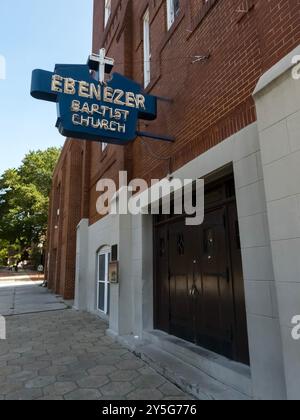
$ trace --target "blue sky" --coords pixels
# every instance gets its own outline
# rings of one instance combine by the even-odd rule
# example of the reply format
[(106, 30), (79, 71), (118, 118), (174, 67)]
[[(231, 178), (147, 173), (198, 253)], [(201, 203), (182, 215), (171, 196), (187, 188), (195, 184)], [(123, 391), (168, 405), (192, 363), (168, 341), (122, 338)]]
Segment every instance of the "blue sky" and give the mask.
[(25, 154), (30, 150), (45, 149), (51, 146), (59, 146), (63, 144), (64, 140), (55, 127), (56, 117), (56, 109), (55, 104), (33, 99), (30, 94), (31, 71), (36, 68), (53, 71), (55, 63), (85, 63), (92, 47), (92, 24), (93, 0), (17, 0), (13, 2), (6, 0), (1, 0), (0, 15), (0, 56), (4, 56), (6, 61), (6, 80), (0, 80), (0, 175), (6, 169), (19, 166)]

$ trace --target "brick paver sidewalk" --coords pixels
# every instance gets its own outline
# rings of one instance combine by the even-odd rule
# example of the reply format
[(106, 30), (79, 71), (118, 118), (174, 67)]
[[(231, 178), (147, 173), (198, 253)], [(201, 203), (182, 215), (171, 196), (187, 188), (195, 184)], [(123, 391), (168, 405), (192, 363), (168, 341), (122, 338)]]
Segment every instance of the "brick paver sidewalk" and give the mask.
[[(107, 324), (95, 316), (67, 309), (58, 311), (12, 316), (7, 317), (7, 340), (0, 342), (0, 399), (15, 400), (35, 400), (39, 399), (50, 400), (62, 399), (69, 400), (112, 400), (116, 399), (133, 400), (186, 400), (191, 398), (154, 371), (129, 351), (105, 335)], [(38, 286), (32, 286), (42, 291)]]

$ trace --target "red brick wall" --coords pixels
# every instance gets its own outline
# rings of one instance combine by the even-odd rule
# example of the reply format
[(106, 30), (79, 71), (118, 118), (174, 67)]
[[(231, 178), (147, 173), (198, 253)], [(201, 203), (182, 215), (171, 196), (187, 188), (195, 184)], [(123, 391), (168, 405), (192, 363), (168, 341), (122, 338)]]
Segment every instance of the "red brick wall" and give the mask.
[(58, 164), (54, 173), (52, 187), (49, 215), (48, 240), (48, 252), (49, 258), (47, 264), (47, 271), (48, 287), (56, 293), (61, 295), (66, 299), (71, 299), (74, 297), (75, 275), (76, 245), (76, 228), (81, 219), (88, 217), (88, 203), (89, 178), (87, 178), (87, 173), (84, 169), (89, 167), (89, 160), (90, 156), (88, 144), (84, 142), (75, 140), (68, 140), (65, 144)]
[[(132, 20), (132, 4), (131, 0), (112, 0), (112, 15), (105, 34), (106, 41), (104, 43), (104, 3), (98, 2), (94, 2), (94, 21), (93, 44), (93, 51), (96, 52), (104, 46), (107, 51), (107, 55), (114, 58), (116, 64), (113, 70), (132, 78), (132, 28), (131, 24)], [(89, 217), (91, 225), (101, 218), (96, 211), (96, 201), (99, 195), (96, 191), (96, 185), (100, 178), (109, 178), (114, 180), (118, 184), (118, 171), (126, 169), (131, 174), (130, 155), (130, 147), (109, 146), (103, 154), (101, 151), (101, 145), (92, 142), (91, 149), (90, 197)]]
[[(151, 26), (152, 82), (148, 92), (171, 99), (173, 103), (160, 103), (158, 120), (147, 125), (141, 123), (141, 129), (176, 136), (176, 143), (170, 144), (147, 141), (154, 151), (164, 157), (171, 156), (171, 169), (175, 170), (213, 146), (256, 120), (255, 110), (252, 93), (259, 78), (264, 72), (300, 43), (300, 0), (209, 0), (206, 4), (201, 0), (181, 0), (181, 10), (171, 30), (167, 31), (166, 0), (113, 0), (113, 11), (111, 19), (105, 31), (103, 29), (104, 0), (94, 0), (94, 28), (93, 47), (95, 51), (104, 45), (117, 62), (115, 70), (122, 72), (143, 84), (143, 61), (142, 18), (148, 6), (150, 10)], [(125, 153), (125, 164), (131, 168), (133, 177), (142, 177), (146, 179), (166, 175), (169, 170), (169, 161), (154, 159), (138, 138), (132, 146), (122, 149)], [(192, 64), (192, 55), (211, 55), (206, 62)], [(114, 169), (116, 173), (122, 168), (121, 160), (115, 163)], [(93, 190), (92, 208), (97, 197)], [(104, 168), (106, 164), (105, 158), (98, 166)], [(111, 150), (121, 149), (110, 145)], [(93, 215), (92, 222), (96, 221), (97, 217)]]
[[(98, 143), (68, 141), (65, 146), (54, 176), (49, 227), (49, 247), (50, 253), (49, 284), (52, 289), (68, 297), (73, 296), (75, 265), (75, 228), (81, 218), (88, 217), (92, 225), (100, 218), (96, 211), (96, 183), (101, 178), (107, 177), (117, 180), (119, 170), (129, 170), (129, 177), (159, 178), (176, 169), (256, 120), (256, 116), (252, 93), (258, 80), (262, 74), (300, 43), (300, 0), (195, 0), (181, 0), (181, 10), (171, 30), (167, 31), (166, 0), (112, 0), (112, 15), (104, 31), (104, 0), (94, 0), (93, 51), (97, 51), (102, 47), (107, 48), (107, 54), (116, 60), (115, 70), (143, 84), (143, 34), (142, 17), (149, 6), (151, 23), (152, 80), (147, 92), (168, 98), (171, 102), (160, 102), (157, 121), (149, 123), (140, 122), (140, 129), (177, 137), (174, 144), (146, 140), (152, 150), (165, 160), (156, 160), (139, 138), (128, 147), (109, 146), (103, 154)], [(210, 55), (208, 60), (194, 64), (192, 57), (198, 55)], [(55, 214), (58, 204), (62, 212), (58, 221)], [(60, 205), (57, 196), (57, 187), (60, 183)], [(58, 230), (53, 228), (58, 222)]]

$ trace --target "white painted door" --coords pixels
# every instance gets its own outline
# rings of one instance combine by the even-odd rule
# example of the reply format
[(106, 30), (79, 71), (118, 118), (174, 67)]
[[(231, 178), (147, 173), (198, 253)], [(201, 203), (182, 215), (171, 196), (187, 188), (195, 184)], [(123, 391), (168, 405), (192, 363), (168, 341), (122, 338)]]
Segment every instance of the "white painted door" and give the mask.
[(101, 313), (108, 314), (109, 312), (110, 287), (109, 280), (109, 264), (111, 257), (111, 249), (108, 247), (101, 249), (98, 255), (97, 259), (98, 263), (97, 272), (97, 308)]

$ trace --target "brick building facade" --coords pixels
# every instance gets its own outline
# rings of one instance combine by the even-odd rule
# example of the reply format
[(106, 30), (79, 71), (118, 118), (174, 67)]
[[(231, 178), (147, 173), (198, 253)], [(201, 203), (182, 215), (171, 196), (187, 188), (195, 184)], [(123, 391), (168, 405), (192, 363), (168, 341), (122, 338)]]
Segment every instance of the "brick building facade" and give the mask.
[(81, 219), (86, 217), (88, 213), (88, 206), (87, 201), (88, 193), (85, 189), (85, 183), (86, 169), (89, 165), (87, 151), (87, 144), (74, 140), (66, 143), (54, 172), (52, 186), (49, 215), (48, 242), (48, 259), (47, 263), (48, 283), (49, 288), (66, 299), (74, 299), (75, 265), (74, 258), (76, 254), (76, 228)]
[[(300, 366), (295, 348), (299, 348), (298, 342), (290, 340), (290, 318), (300, 312), (300, 304), (292, 298), (299, 288), (299, 264), (289, 253), (292, 246), (299, 251), (299, 211), (296, 204), (300, 189), (292, 180), (298, 177), (300, 117), (299, 83), (291, 78), (292, 57), (299, 53), (300, 35), (300, 0), (94, 0), (93, 52), (105, 47), (108, 56), (115, 59), (114, 70), (144, 85), (147, 92), (160, 97), (157, 121), (140, 124), (140, 130), (174, 136), (175, 143), (156, 142), (139, 138), (126, 147), (71, 140), (67, 140), (53, 177), (49, 222), (48, 257), (48, 282), (51, 289), (69, 299), (75, 297), (76, 308), (97, 313), (108, 320), (110, 333), (116, 337), (138, 337), (149, 342), (164, 341), (168, 337), (152, 333), (158, 330), (188, 342), (195, 341), (199, 345), (222, 355), (215, 365), (202, 357), (197, 362), (205, 372), (242, 395), (258, 398), (282, 399), (299, 397), (299, 381), (292, 366)], [(101, 219), (96, 210), (96, 183), (103, 178), (118, 180), (120, 170), (128, 171), (129, 179), (142, 178), (148, 181), (172, 174), (176, 177), (204, 178), (210, 186), (211, 178), (221, 191), (228, 191), (230, 181), (235, 185), (228, 204), (217, 205), (226, 213), (228, 227), (235, 224), (236, 215), (241, 247), (242, 284), (237, 285), (234, 294), (240, 296), (241, 302), (234, 302), (234, 312), (246, 317), (243, 333), (244, 358), (238, 356), (238, 343), (229, 350), (227, 341), (218, 342), (220, 337), (209, 338), (202, 332), (196, 340), (184, 336), (178, 315), (171, 310), (178, 296), (172, 301), (170, 289), (166, 296), (165, 283), (174, 281), (161, 278), (164, 268), (156, 247), (166, 239), (163, 235), (179, 235), (171, 228), (155, 222), (151, 216), (107, 216)], [(120, 269), (120, 284), (109, 286), (98, 276), (102, 261), (109, 261), (112, 246), (117, 246)], [(233, 262), (238, 252), (231, 249), (232, 273), (239, 270)], [(176, 271), (169, 256), (169, 272)], [(207, 219), (218, 216), (207, 210)], [(167, 319), (174, 316), (174, 325)], [(172, 243), (167, 251), (172, 255)], [(148, 51), (150, 66), (145, 58)], [(161, 308), (168, 305), (165, 314)], [(206, 227), (199, 235), (205, 235)]]

